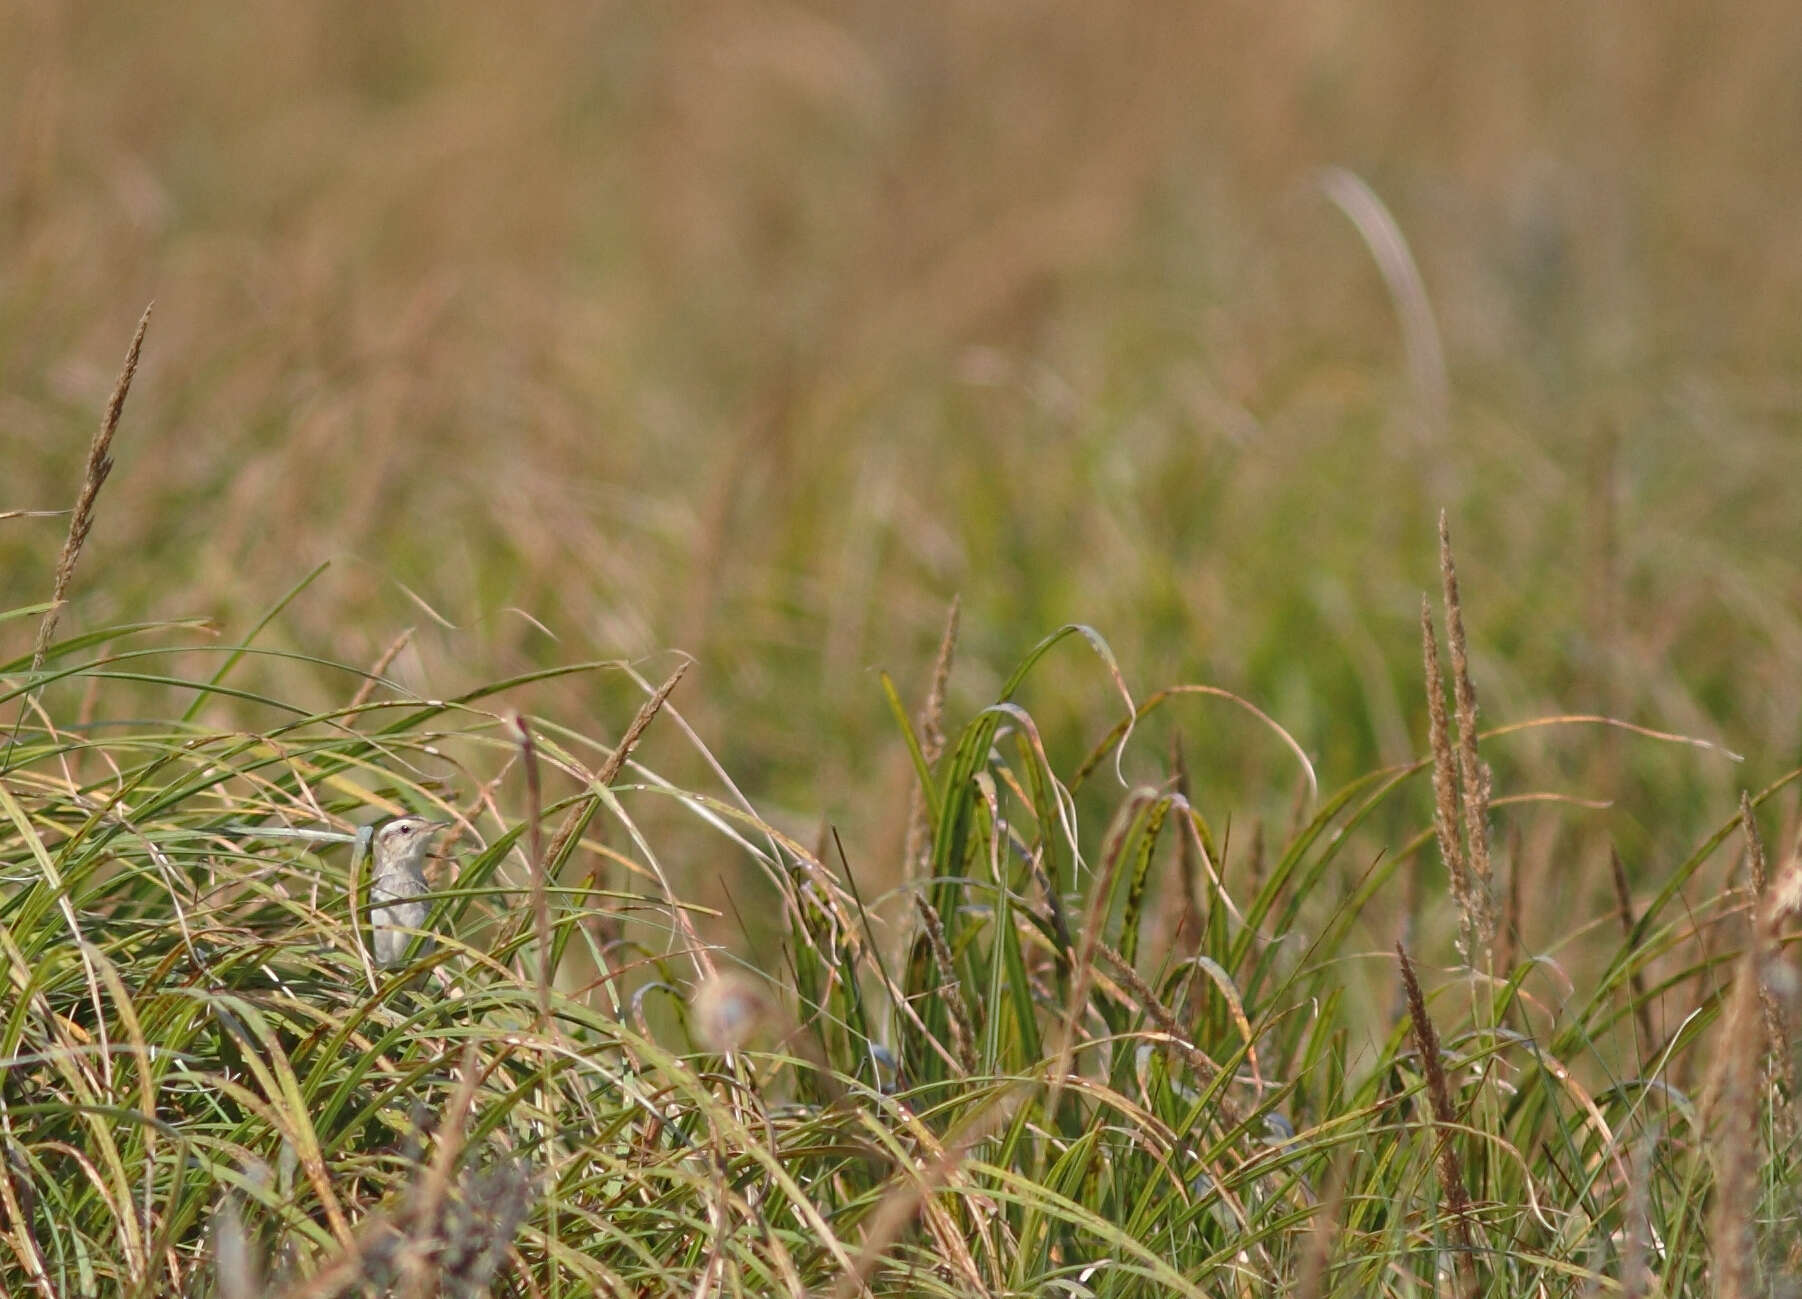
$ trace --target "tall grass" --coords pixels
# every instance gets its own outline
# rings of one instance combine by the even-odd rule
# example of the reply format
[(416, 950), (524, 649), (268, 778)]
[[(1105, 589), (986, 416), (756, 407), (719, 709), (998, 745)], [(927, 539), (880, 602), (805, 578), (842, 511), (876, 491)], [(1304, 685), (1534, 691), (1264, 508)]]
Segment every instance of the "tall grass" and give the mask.
[[(8, 747), (0, 764), (0, 1283), (8, 1293), (506, 1288), (522, 1293), (1251, 1291), (1753, 1293), (1795, 1272), (1791, 938), (1802, 704), (1794, 327), (1798, 32), (1776, 0), (1709, 13), (1592, 14), (1543, 0), (1484, 10), (1405, 3), (1365, 15), (1142, 0), (545, 9), (533, 25), (472, 5), (420, 16), (328, 1), (236, 11), (0, 7), (0, 611)], [(430, 955), (389, 976), (367, 959), (359, 831), (403, 809), (454, 819)], [(125, 418), (92, 437), (139, 301), (161, 304)], [(1459, 598), (1431, 543), (1441, 509), (1457, 529)]]
[[(234, 672), (284, 652), (250, 641), (210, 647), (216, 670), (196, 673), (179, 625), (101, 627), (3, 665), (10, 701), (38, 694), (0, 774), (0, 950), (10, 991), (0, 1037), (0, 1280), (15, 1293), (425, 1293), (1088, 1294), (1750, 1293), (1793, 1269), (1799, 1231), (1787, 1075), (1796, 973), (1784, 951), (1797, 867), (1786, 860), (1754, 927), (1749, 890), (1684, 901), (1793, 776), (1734, 805), (1652, 897), (1628, 899), (1624, 932), (1603, 905), (1508, 969), (1374, 946), (1432, 834), (1431, 756), (1304, 800), (1259, 867), (1182, 792), (1178, 772), (1134, 782), (1146, 723), (1183, 693), (1133, 698), (1105, 640), (1085, 627), (1047, 636), (982, 710), (958, 719), (942, 701), (949, 632), (918, 729), (890, 689), (925, 831), (907, 909), (863, 891), (854, 854), (801, 843), (759, 815), (731, 786), (682, 788), (633, 755), (641, 736), (681, 729), (676, 673), (607, 735), (505, 705), (530, 679), (501, 680), (452, 699), (421, 699), (383, 675), (327, 663), (345, 703), (322, 707), (235, 685)], [(437, 947), (392, 973), (369, 963), (354, 828), (405, 809), (453, 819), (460, 835), (435, 887)], [(715, 855), (762, 873), (781, 913), (769, 949), (731, 951), (701, 939), (644, 812), (677, 807), (706, 829)], [(1090, 657), (1096, 689), (1123, 714), (1082, 760), (1060, 770), (1021, 699), (1046, 661)], [(1360, 831), (1387, 809), (1418, 828), (1374, 855)]]
[[(1335, 784), (1413, 753), (1424, 725), (1413, 637), (1420, 538), (1449, 507), (1463, 554), (1475, 675), (1496, 718), (1587, 711), (1714, 737), (1759, 756), (1802, 750), (1802, 623), (1783, 594), (1802, 538), (1786, 485), (1802, 473), (1793, 379), (1802, 114), (1786, 112), (1802, 33), (1780, 0), (1628, 19), (1527, 0), (1496, 16), (1407, 0), (1352, 23), (1325, 7), (1302, 20), (1237, 4), (1088, 0), (757, 9), (703, 0), (678, 14), (564, 5), (529, 29), (469, 6), (411, 22), (340, 1), (160, 15), (106, 0), (79, 25), (30, 0), (0, 14), (0, 418), (11, 509), (63, 507), (141, 302), (155, 297), (160, 348), (147, 361), (99, 532), (110, 580), (92, 591), (94, 625), (199, 614), (248, 628), (302, 570), (332, 565), (276, 629), (285, 645), (365, 668), (413, 624), (392, 674), (433, 696), (577, 657), (640, 659), (677, 646), (709, 667), (686, 712), (791, 832), (825, 809), (887, 889), (899, 881), (905, 780), (871, 670), (927, 661), (954, 593), (970, 628), (952, 705), (979, 708), (1044, 630), (1077, 619), (1105, 628), (1143, 682), (1216, 681), (1277, 714)], [(1750, 776), (1655, 747), (1520, 743), (1497, 780), (1612, 803), (1589, 819), (1506, 813), (1528, 858), (1527, 929), (1590, 903), (1612, 837), (1637, 885), (1678, 859), (1649, 823), (1693, 841)], [(1213, 809), (1280, 821), (1292, 792), (1270, 751), (1184, 713), (1187, 750)], [(1098, 717), (1077, 665), (1054, 660), (1037, 680), (1034, 714), (1053, 753), (1075, 755)], [(550, 683), (530, 701), (570, 717), (637, 707), (623, 682)], [(62, 529), (15, 519), (0, 529), (4, 571), (42, 573)], [(1394, 229), (1346, 222), (1316, 178), (1338, 165), (1382, 200)], [(302, 663), (247, 664), (278, 694), (317, 688)], [(714, 871), (684, 885), (723, 908)]]

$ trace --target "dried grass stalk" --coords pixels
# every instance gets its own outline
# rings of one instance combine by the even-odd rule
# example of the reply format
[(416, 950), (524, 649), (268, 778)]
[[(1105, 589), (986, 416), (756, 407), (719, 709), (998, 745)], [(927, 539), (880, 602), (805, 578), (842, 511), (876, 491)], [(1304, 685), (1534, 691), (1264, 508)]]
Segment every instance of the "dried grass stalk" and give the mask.
[[(1740, 802), (1741, 823), (1746, 840), (1746, 862), (1758, 923), (1766, 931), (1767, 961), (1775, 959), (1779, 932), (1784, 922), (1782, 899), (1777, 896), (1782, 890), (1771, 890), (1768, 876), (1767, 857), (1748, 792), (1742, 790)], [(1782, 1009), (1768, 979), (1761, 969), (1759, 984), (1759, 1000), (1767, 1038), (1767, 1081), (1780, 1081), (1783, 1085), (1779, 1095), (1794, 1097), (1797, 1080)], [(1777, 1115), (1787, 1129), (1793, 1127), (1794, 1119), (1786, 1102)], [(1793, 861), (1786, 865), (1786, 877), (1796, 869)]]
[[(1714, 1259), (1714, 1294), (1721, 1299), (1737, 1299), (1766, 1292), (1759, 1288), (1755, 1226), (1762, 1175), (1761, 1134), (1765, 1097), (1775, 1091), (1772, 1074), (1766, 1067), (1772, 1047), (1786, 1083), (1793, 1087), (1787, 1032), (1774, 986), (1793, 993), (1797, 974), (1783, 959), (1781, 940), (1783, 930), (1802, 912), (1802, 853), (1793, 852), (1756, 907), (1748, 947), (1739, 960), (1725, 1009), (1719, 1050), (1709, 1079), (1707, 1109), (1716, 1129), (1716, 1189), (1710, 1240)], [(1772, 1113), (1781, 1133), (1794, 1125), (1786, 1104)], [(1748, 838), (1749, 854), (1756, 836), (1755, 826)], [(1749, 801), (1742, 803), (1742, 817), (1750, 811)]]
[(1802, 844), (1792, 851), (1760, 901), (1759, 920), (1761, 939), (1760, 999), (1769, 1047), (1767, 1078), (1772, 1097), (1773, 1117), (1781, 1142), (1792, 1147), (1800, 1133), (1794, 1102), (1801, 1085), (1791, 1044), (1802, 993), (1802, 978), (1784, 955), (1782, 933), (1802, 912)]
[(1079, 1027), (1089, 1008), (1089, 996), (1095, 973), (1094, 958), (1101, 936), (1130, 825), (1151, 796), (1142, 791), (1131, 796), (1118, 812), (1102, 848), (1102, 863), (1093, 880), (1089, 900), (1079, 928), (1079, 944), (1074, 962), (1073, 977), (1052, 1057), (1047, 1112), (1054, 1112), (1074, 1056)]
[[(662, 709), (678, 683), (682, 680), (692, 661), (684, 659), (640, 708), (620, 740), (596, 774), (594, 784), (609, 786), (625, 765), (648, 726)], [(545, 850), (546, 859), (554, 869), (559, 869), (567, 857), (572, 841), (586, 830), (601, 805), (598, 795), (590, 794), (577, 800), (562, 820)], [(587, 887), (597, 890), (601, 885), (601, 864), (599, 858), (587, 877)]]
[(943, 728), (943, 721), (948, 678), (953, 663), (961, 609), (960, 597), (954, 596), (949, 607), (934, 665), (928, 696), (921, 718), (923, 747), (929, 761), (935, 760), (943, 751), (946, 738)]
[(16, 1259), (23, 1265), (37, 1292), (45, 1299), (56, 1299), (56, 1292), (52, 1285), (42, 1252), (31, 1225), (38, 1206), (38, 1197), (30, 1180), (31, 1166), (10, 1136), (0, 1132), (0, 1225)]
[(93, 524), (98, 494), (113, 467), (110, 449), (138, 363), (154, 303), (146, 307), (138, 323), (123, 366), (110, 397), (100, 426), (89, 446), (82, 486), (71, 518), (68, 534), (56, 565), (51, 606), (39, 626), (32, 662), (33, 674), (40, 668), (57, 626), (64, 601), (82, 551)]
[(914, 900), (941, 975), (940, 989), (945, 999), (954, 1046), (958, 1061), (966, 1074), (976, 1073), (977, 1063), (972, 1042), (973, 1036), (972, 1023), (940, 917), (922, 893), (915, 892)]
[(353, 721), (374, 694), (382, 675), (399, 655), (411, 643), (416, 629), (409, 626), (390, 642), (364, 676), (343, 716), (343, 720), (348, 724)]
[(1429, 742), (1432, 755), (1436, 837), (1462, 921), (1459, 946), (1468, 961), (1474, 959), (1474, 943), (1476, 906), (1472, 880), (1461, 837), (1460, 799), (1456, 759), (1453, 751), (1438, 644), (1429, 603), (1424, 595), (1421, 604), (1421, 623), (1429, 718)]
[(1292, 1291), (1296, 1299), (1319, 1299), (1323, 1295), (1335, 1245), (1342, 1230), (1351, 1163), (1350, 1159), (1338, 1158), (1333, 1163), (1325, 1196), (1313, 1218)]
[[(922, 755), (930, 766), (942, 755), (946, 741), (943, 724), (947, 685), (954, 657), (960, 617), (960, 598), (954, 597), (950, 605), (934, 665), (927, 697), (920, 718), (920, 740)], [(911, 791), (903, 861), (910, 878), (916, 880), (924, 876), (929, 853), (931, 828), (927, 823), (925, 791), (916, 786)]]
[[(1630, 889), (1618, 851), (1611, 845), (1609, 858), (1618, 916), (1626, 945), (1630, 951), (1637, 946), (1635, 939), (1636, 920)], [(1643, 1051), (1654, 1048), (1658, 1040), (1653, 1034), (1647, 990), (1640, 971), (1635, 967), (1629, 974), (1629, 992)]]
[(1472, 1203), (1464, 1181), (1460, 1158), (1452, 1138), (1456, 1119), (1442, 1061), (1439, 1040), (1406, 949), (1398, 942), (1397, 950), (1415, 1046), (1421, 1059), (1437, 1136), (1436, 1167), (1443, 1194), (1453, 1213), (1453, 1228), (1457, 1243), (1456, 1266), (1462, 1287), (1469, 1293), (1475, 1289), (1475, 1247), (1472, 1226)]
[(1765, 1033), (1758, 1006), (1758, 944), (1755, 938), (1753, 947), (1741, 958), (1727, 1003), (1721, 1045), (1710, 1090), (1717, 1124), (1715, 1200), (1710, 1240), (1714, 1262), (1714, 1294), (1717, 1299), (1747, 1299), (1762, 1292), (1757, 1287), (1755, 1218), (1758, 1206), (1760, 1170), (1759, 1139), (1761, 1123), (1760, 1079)]
[(550, 1003), (553, 947), (542, 821), (542, 786), (536, 743), (524, 714), (516, 712), (512, 720), (525, 774), (527, 798), (527, 826), (533, 923), (538, 960), (537, 994), (540, 1023), (545, 1030), (555, 1032)]
[(1439, 522), (1440, 559), (1447, 630), (1447, 639), (1456, 705), (1457, 749), (1472, 909), (1466, 913), (1466, 925), (1473, 931), (1475, 951), (1466, 954), (1474, 965), (1478, 955), (1490, 960), (1495, 928), (1493, 893), (1493, 876), (1488, 836), (1488, 820), (1492, 781), (1488, 767), (1480, 761), (1477, 749), (1477, 701), (1471, 677), (1459, 589), (1452, 553), (1446, 516), (1442, 510)]
[(1434, 444), (1442, 440), (1449, 421), (1449, 380), (1443, 345), (1422, 275), (1399, 224), (1364, 178), (1343, 167), (1332, 166), (1321, 171), (1317, 179), (1324, 193), (1354, 225), (1377, 265), (1394, 304), (1400, 324), (1408, 372), (1426, 437)]
[(684, 660), (671, 673), (639, 709), (620, 741), (596, 775), (596, 783), (608, 786), (618, 776), (651, 722), (659, 713), (691, 665), (692, 660)]
[[(1175, 959), (1184, 959), (1199, 952), (1203, 938), (1203, 917), (1198, 900), (1201, 896), (1201, 878), (1194, 840), (1179, 827), (1176, 839), (1177, 866), (1181, 895), (1180, 906), (1175, 909), (1170, 942), (1166, 945)], [(1186, 806), (1190, 800), (1191, 784), (1180, 731), (1173, 731), (1170, 743), (1170, 781), (1175, 792)], [(1254, 838), (1254, 852), (1259, 850), (1258, 840)]]
[(1754, 898), (1761, 899), (1765, 896), (1768, 884), (1767, 858), (1757, 824), (1753, 807), (1748, 793), (1742, 789), (1740, 797), (1740, 815), (1742, 828), (1746, 841), (1746, 860), (1748, 875)]
[(863, 1235), (857, 1257), (832, 1290), (832, 1299), (847, 1299), (870, 1292), (868, 1280), (891, 1247), (924, 1209), (930, 1211), (931, 1198), (952, 1181), (974, 1147), (1001, 1131), (1012, 1117), (1019, 1088), (1000, 1093), (987, 1103), (927, 1159), (930, 1147), (890, 1180), (889, 1187), (862, 1221)]
[[(1222, 1073), (1221, 1067), (1196, 1044), (1178, 1022), (1174, 1010), (1160, 1000), (1150, 986), (1125, 957), (1104, 943), (1099, 943), (1096, 948), (1147, 1014), (1167, 1037), (1171, 1046), (1181, 1054), (1202, 1087), (1212, 1086)], [(1243, 1114), (1229, 1097), (1222, 1093), (1217, 1098), (1216, 1110), (1223, 1125), (1231, 1130), (1243, 1127), (1245, 1120)], [(1256, 1061), (1253, 1055), (1252, 1062), (1255, 1073)]]

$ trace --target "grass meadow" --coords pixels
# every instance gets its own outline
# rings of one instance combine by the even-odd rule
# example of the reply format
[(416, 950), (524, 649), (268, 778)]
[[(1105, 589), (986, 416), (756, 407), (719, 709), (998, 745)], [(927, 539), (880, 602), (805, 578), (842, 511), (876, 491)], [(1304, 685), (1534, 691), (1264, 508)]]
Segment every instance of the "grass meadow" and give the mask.
[[(1776, 0), (1646, 10), (1133, 2), (477, 7), (56, 5), (0, 6), (0, 1295), (1550, 1296), (1795, 1294), (1802, 1285), (1796, 1034), (1802, 1023), (1802, 510), (1802, 32)], [(430, 872), (433, 935), (393, 968), (371, 958), (367, 828), (407, 811), (450, 823)]]

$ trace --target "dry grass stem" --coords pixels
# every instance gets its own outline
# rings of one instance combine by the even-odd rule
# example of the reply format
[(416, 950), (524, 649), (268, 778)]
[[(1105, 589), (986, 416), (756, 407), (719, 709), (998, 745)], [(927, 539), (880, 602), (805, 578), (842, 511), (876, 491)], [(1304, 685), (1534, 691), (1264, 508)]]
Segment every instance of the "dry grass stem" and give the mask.
[(923, 1168), (907, 1167), (868, 1216), (862, 1244), (853, 1267), (841, 1277), (833, 1292), (833, 1299), (845, 1299), (868, 1290), (867, 1280), (890, 1246), (900, 1237), (928, 1199), (948, 1184), (973, 1147), (1004, 1127), (1012, 1109), (1009, 1092), (992, 1098)]
[[(1618, 920), (1629, 951), (1635, 947), (1634, 935), (1637, 922), (1632, 901), (1630, 886), (1618, 851), (1611, 846), (1609, 854), (1610, 875), (1613, 886)], [(1637, 964), (1629, 973), (1629, 993), (1640, 1038), (1640, 1053), (1653, 1049), (1658, 1040), (1654, 1035), (1647, 989)]]
[(1439, 522), (1440, 559), (1447, 632), (1447, 642), (1456, 707), (1457, 749), (1471, 908), (1465, 919), (1472, 932), (1474, 950), (1467, 953), (1467, 959), (1491, 961), (1495, 926), (1492, 871), (1488, 833), (1488, 818), (1492, 784), (1491, 773), (1478, 755), (1477, 708), (1476, 695), (1471, 675), (1459, 587), (1454, 564), (1446, 515), (1442, 510)]
[[(1179, 829), (1176, 835), (1177, 877), (1180, 888), (1180, 901), (1177, 907), (1169, 947), (1178, 959), (1196, 953), (1202, 940), (1202, 915), (1199, 901), (1202, 888), (1201, 874), (1194, 844), (1190, 836)], [(1189, 802), (1191, 785), (1180, 731), (1173, 731), (1170, 744), (1171, 787), (1185, 806)], [(1262, 867), (1257, 860), (1262, 850), (1261, 822), (1254, 826), (1251, 857), (1254, 871)], [(1248, 891), (1248, 896), (1257, 896), (1254, 885)]]
[[(927, 697), (919, 719), (921, 752), (927, 763), (932, 764), (942, 755), (945, 745), (943, 722), (949, 675), (953, 664), (961, 609), (961, 600), (955, 596), (949, 606), (931, 676)], [(925, 791), (916, 786), (911, 790), (903, 862), (910, 879), (919, 879), (925, 872), (930, 846), (930, 828), (927, 817)]]
[(1746, 862), (1749, 881), (1755, 901), (1763, 899), (1767, 891), (1768, 879), (1767, 857), (1758, 828), (1754, 810), (1748, 792), (1742, 789), (1740, 796), (1740, 819), (1746, 842)]
[(1298, 1268), (1292, 1293), (1295, 1299), (1318, 1299), (1326, 1293), (1325, 1282), (1331, 1265), (1333, 1252), (1342, 1228), (1350, 1169), (1348, 1159), (1336, 1159), (1332, 1167), (1325, 1195), (1313, 1216), (1307, 1243)]
[(944, 996), (956, 1055), (965, 1073), (972, 1074), (977, 1071), (977, 1062), (973, 1047), (973, 1026), (950, 949), (945, 937), (941, 917), (922, 893), (915, 892), (915, 903), (940, 972), (940, 989)]
[(22, 1176), (30, 1174), (30, 1168), (9, 1134), (0, 1133), (0, 1228), (5, 1228), (7, 1242), (35, 1288), (46, 1299), (56, 1299), (56, 1292), (51, 1282), (40, 1247), (30, 1225), (37, 1208), (37, 1196), (28, 1180), (15, 1180), (15, 1172)]
[(1337, 166), (1323, 169), (1318, 178), (1323, 191), (1354, 225), (1377, 265), (1393, 301), (1399, 319), (1410, 382), (1414, 390), (1425, 437), (1436, 444), (1448, 428), (1449, 384), (1440, 335), (1423, 279), (1397, 221), (1371, 187), (1358, 174)]
[(921, 716), (921, 743), (928, 761), (934, 761), (943, 751), (946, 740), (943, 724), (949, 675), (953, 665), (961, 612), (961, 599), (954, 596), (948, 610), (932, 671), (928, 695)]
[(550, 994), (552, 976), (552, 939), (549, 893), (543, 837), (541, 773), (535, 741), (524, 714), (515, 714), (512, 720), (525, 771), (527, 802), (527, 832), (533, 920), (538, 960), (537, 988), (541, 1026), (548, 1031), (551, 1027)]
[(1772, 1084), (1773, 1118), (1786, 1145), (1794, 1142), (1798, 1127), (1795, 1099), (1802, 1084), (1796, 1068), (1792, 1029), (1802, 997), (1802, 978), (1783, 952), (1783, 932), (1802, 912), (1802, 851), (1793, 848), (1776, 878), (1772, 880), (1759, 906), (1757, 926), (1761, 953), (1759, 997), (1767, 1036), (1767, 1082)]
[(388, 644), (370, 668), (355, 692), (343, 718), (346, 723), (352, 721), (368, 702), (379, 685), (381, 676), (412, 640), (416, 629), (408, 626)]
[(1453, 1131), (1457, 1122), (1441, 1054), (1439, 1040), (1406, 949), (1398, 943), (1397, 951), (1414, 1040), (1425, 1077), (1437, 1140), (1436, 1163), (1442, 1191), (1453, 1214), (1453, 1228), (1457, 1246), (1456, 1265), (1462, 1284), (1468, 1292), (1475, 1287), (1475, 1247), (1473, 1231), (1472, 1203), (1464, 1179)]
[(1102, 863), (1091, 884), (1089, 902), (1077, 932), (1079, 936), (1070, 991), (1056, 1038), (1050, 1071), (1048, 1111), (1053, 1112), (1070, 1067), (1082, 1018), (1089, 1007), (1089, 995), (1095, 972), (1094, 956), (1101, 939), (1104, 918), (1120, 865), (1127, 832), (1136, 814), (1150, 796), (1142, 791), (1129, 797), (1118, 811), (1102, 849)]
[(1758, 1294), (1755, 1227), (1759, 1200), (1762, 1059), (1766, 1042), (1758, 995), (1759, 956), (1757, 939), (1737, 964), (1733, 986), (1729, 992), (1720, 1041), (1720, 1053), (1709, 1086), (1715, 1130), (1715, 1201), (1710, 1235), (1716, 1299), (1749, 1299)]
[(456, 1086), (436, 1131), (436, 1148), (431, 1162), (415, 1185), (413, 1212), (422, 1221), (431, 1222), (436, 1220), (466, 1140), (468, 1118), (482, 1071), (476, 1042), (465, 1044)]
[[(1761, 1143), (1765, 1099), (1772, 1074), (1763, 1067), (1773, 1046), (1789, 1081), (1788, 1037), (1771, 982), (1793, 989), (1797, 976), (1781, 955), (1781, 934), (1802, 904), (1802, 856), (1793, 853), (1754, 911), (1747, 949), (1739, 959), (1724, 1010), (1717, 1057), (1708, 1079), (1707, 1112), (1715, 1130), (1716, 1188), (1710, 1237), (1716, 1299), (1740, 1299), (1762, 1293), (1758, 1280), (1756, 1227), (1763, 1170)], [(1786, 1107), (1772, 1117), (1787, 1127), (1790, 1119)], [(1742, 817), (1750, 809), (1742, 802)]]
[[(692, 660), (684, 659), (641, 706), (619, 742), (614, 747), (594, 777), (594, 784), (604, 787), (610, 785), (624, 768), (652, 720), (656, 717), (692, 664)], [(600, 797), (591, 793), (578, 799), (566, 814), (545, 849), (545, 858), (552, 868), (560, 870), (569, 853), (571, 843), (586, 830), (600, 807)], [(586, 878), (590, 889), (600, 888), (602, 863), (599, 857)]]
[(1786, 1101), (1795, 1095), (1797, 1078), (1783, 1010), (1766, 975), (1766, 966), (1777, 957), (1777, 946), (1782, 920), (1777, 891), (1770, 888), (1766, 854), (1749, 794), (1742, 789), (1740, 800), (1741, 823), (1746, 842), (1746, 858), (1748, 881), (1752, 891), (1754, 924), (1763, 931), (1767, 955), (1761, 962), (1759, 982), (1759, 1001), (1767, 1038), (1768, 1081), (1782, 1083), (1774, 1095), (1787, 1099), (1776, 1111), (1776, 1117), (1787, 1127), (1794, 1123), (1793, 1107)]
[(693, 660), (684, 659), (669, 675), (638, 710), (622, 737), (596, 775), (596, 782), (604, 786), (612, 783), (624, 767), (651, 722), (658, 714), (688, 670)]
[(154, 303), (145, 308), (134, 333), (123, 368), (117, 378), (100, 425), (89, 446), (82, 485), (72, 514), (66, 539), (56, 564), (51, 607), (40, 621), (32, 661), (34, 674), (42, 664), (60, 617), (60, 613), (81, 554), (93, 524), (97, 497), (113, 467), (110, 450), (137, 367)]
[(1461, 837), (1460, 800), (1456, 758), (1453, 751), (1438, 644), (1429, 603), (1424, 595), (1421, 602), (1421, 625), (1428, 706), (1430, 744), (1435, 810), (1435, 833), (1461, 919), (1460, 948), (1467, 960), (1474, 962), (1477, 906), (1472, 879)]
[[(1098, 944), (1097, 949), (1151, 1019), (1168, 1038), (1204, 1086), (1212, 1084), (1222, 1071), (1219, 1065), (1195, 1044), (1177, 1020), (1174, 1011), (1162, 1002), (1141, 975), (1122, 955), (1105, 944)], [(1226, 1127), (1235, 1128), (1243, 1124), (1243, 1116), (1234, 1102), (1224, 1095), (1217, 1097), (1217, 1113)]]

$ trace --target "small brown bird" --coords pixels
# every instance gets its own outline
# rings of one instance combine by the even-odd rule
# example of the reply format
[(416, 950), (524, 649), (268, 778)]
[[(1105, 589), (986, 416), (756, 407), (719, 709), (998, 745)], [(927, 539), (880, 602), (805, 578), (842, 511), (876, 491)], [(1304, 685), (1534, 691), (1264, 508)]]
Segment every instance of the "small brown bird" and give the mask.
[[(449, 824), (409, 815), (396, 818), (378, 829), (372, 839), (373, 872), (369, 898), (373, 905), (370, 915), (375, 960), (388, 968), (402, 963), (412, 939), (425, 928), (430, 913), (429, 888), (422, 867), (438, 832)], [(435, 941), (428, 935), (422, 940), (421, 956), (431, 951)]]

